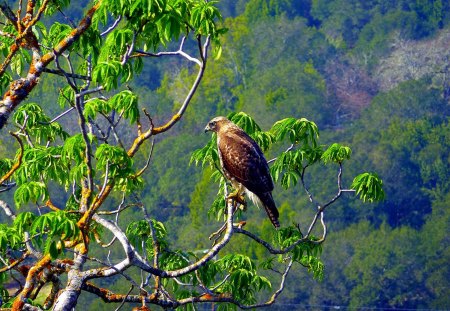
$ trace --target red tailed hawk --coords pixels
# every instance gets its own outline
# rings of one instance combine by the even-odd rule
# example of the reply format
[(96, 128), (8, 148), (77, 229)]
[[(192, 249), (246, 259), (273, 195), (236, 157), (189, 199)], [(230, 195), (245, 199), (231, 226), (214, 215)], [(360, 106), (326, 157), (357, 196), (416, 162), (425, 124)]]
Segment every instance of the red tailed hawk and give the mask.
[(226, 118), (221, 116), (213, 119), (209, 122), (205, 128), (205, 132), (210, 131), (217, 133), (217, 145), (220, 162), (224, 175), (231, 183), (237, 191), (228, 197), (238, 198), (242, 196), (244, 192), (248, 195), (255, 205), (264, 208), (272, 224), (277, 228), (280, 226), (278, 219), (279, 214), (271, 193), (274, 188), (274, 184), (270, 175), (268, 165), (263, 153), (257, 143), (240, 128)]

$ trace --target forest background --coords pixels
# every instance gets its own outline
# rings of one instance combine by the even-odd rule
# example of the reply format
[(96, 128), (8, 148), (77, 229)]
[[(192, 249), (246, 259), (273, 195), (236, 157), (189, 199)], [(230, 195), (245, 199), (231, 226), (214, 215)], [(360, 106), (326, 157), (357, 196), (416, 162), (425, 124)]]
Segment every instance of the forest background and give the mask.
[[(156, 219), (164, 222), (172, 234), (170, 238), (186, 249), (202, 250), (207, 247), (205, 237), (214, 220), (208, 218), (208, 210), (218, 189), (210, 181), (210, 173), (190, 164), (191, 153), (211, 138), (202, 131), (210, 117), (244, 110), (265, 130), (275, 121), (290, 116), (314, 120), (321, 130), (321, 143), (335, 141), (353, 147), (352, 164), (346, 168), (344, 180), (365, 170), (376, 171), (383, 180), (386, 198), (382, 203), (364, 205), (348, 195), (328, 210), (329, 236), (322, 253), (325, 270), (324, 280), (318, 283), (304, 270), (295, 271), (288, 281), (284, 295), (273, 308), (291, 306), (295, 309), (345, 307), (355, 308), (428, 309), (450, 309), (450, 208), (450, 124), (450, 1), (398, 0), (332, 0), (328, 1), (306, 0), (241, 0), (218, 2), (228, 30), (222, 41), (223, 51), (221, 58), (210, 62), (203, 82), (183, 120), (169, 134), (158, 137), (148, 179), (139, 195)], [(176, 92), (192, 79), (186, 70), (178, 70), (174, 58), (149, 65), (129, 87), (148, 101), (157, 121), (167, 119), (178, 106), (182, 95)], [(308, 205), (308, 196), (295, 188), (286, 190), (278, 186), (273, 193), (280, 210), (281, 223), (289, 224), (291, 218), (308, 220), (314, 212)], [(56, 79), (44, 78), (28, 100), (46, 104), (48, 115), (56, 114), (56, 93), (49, 91), (60, 87)], [(334, 180), (327, 178), (328, 167), (313, 168), (313, 190), (317, 197), (328, 197), (334, 188)], [(244, 216), (249, 226), (271, 226), (263, 213), (250, 206)], [(76, 308), (93, 310), (102, 303), (88, 296), (80, 300)], [(258, 259), (258, 248), (244, 240), (232, 247), (247, 249), (252, 258)], [(75, 19), (83, 14), (84, 0), (66, 12)], [(1, 139), (0, 154), (7, 154), (13, 140)], [(76, 127), (75, 120), (63, 119), (61, 123)], [(119, 282), (112, 287), (121, 288)]]

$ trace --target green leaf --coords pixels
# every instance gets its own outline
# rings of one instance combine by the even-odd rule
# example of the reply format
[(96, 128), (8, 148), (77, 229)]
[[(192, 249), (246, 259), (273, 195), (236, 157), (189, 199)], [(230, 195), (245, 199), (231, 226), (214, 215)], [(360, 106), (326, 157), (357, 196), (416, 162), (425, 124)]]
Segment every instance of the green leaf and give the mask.
[(244, 130), (247, 134), (251, 135), (255, 133), (256, 132), (261, 132), (261, 128), (259, 126), (251, 116), (243, 112), (239, 112), (237, 113), (233, 112), (228, 115), (227, 118)]
[(108, 101), (111, 107), (122, 113), (125, 118), (129, 119), (130, 123), (131, 124), (135, 123), (139, 117), (138, 98), (135, 94), (128, 90), (125, 90), (115, 95)]
[(341, 163), (345, 160), (351, 159), (350, 158), (351, 154), (351, 150), (348, 146), (343, 146), (337, 143), (334, 143), (323, 153), (321, 158), (325, 164), (327, 164), (332, 162), (337, 163)]
[(14, 227), (17, 231), (20, 236), (22, 236), (23, 232), (29, 230), (33, 222), (36, 218), (37, 216), (30, 212), (22, 212), (18, 214), (14, 220), (13, 225)]
[(23, 154), (22, 164), (14, 175), (15, 176), (18, 186), (31, 180), (48, 182), (49, 181), (55, 181), (61, 185), (67, 185), (69, 179), (66, 173), (68, 170), (68, 166), (66, 162), (61, 159), (62, 147), (44, 147), (38, 146), (34, 148), (26, 148)]
[(61, 108), (63, 108), (67, 106), (71, 106), (74, 105), (75, 101), (75, 93), (73, 89), (72, 89), (70, 85), (68, 85), (66, 86), (60, 90), (58, 98), (58, 103)]
[(65, 141), (62, 152), (62, 157), (66, 162), (70, 164), (73, 160), (76, 164), (81, 164), (84, 160), (85, 154), (86, 144), (81, 133), (72, 136)]
[(356, 195), (359, 195), (361, 200), (364, 202), (375, 202), (384, 200), (385, 194), (383, 188), (383, 183), (376, 173), (372, 173), (366, 172), (355, 177), (351, 185), (351, 189), (353, 189), (356, 191)]
[(18, 108), (14, 114), (13, 119), (19, 126), (26, 126), (27, 132), (34, 140), (38, 144), (50, 142), (54, 141), (59, 137), (63, 139), (67, 138), (69, 135), (64, 131), (60, 125), (56, 122), (48, 123), (52, 120), (45, 115), (42, 109), (38, 104), (34, 103), (26, 103)]
[(29, 182), (23, 184), (17, 188), (14, 194), (14, 199), (15, 203), (18, 208), (30, 201), (37, 203), (38, 201), (45, 202), (49, 196), (47, 188), (45, 183), (41, 182)]
[(276, 141), (281, 141), (288, 136), (291, 143), (294, 144), (301, 144), (305, 146), (307, 145), (313, 149), (317, 147), (317, 140), (319, 136), (319, 132), (316, 124), (315, 123), (304, 118), (299, 119), (291, 118), (287, 118), (276, 122), (272, 127), (270, 131), (274, 134)]
[(122, 66), (120, 62), (116, 60), (107, 61), (99, 62), (95, 68), (94, 68), (92, 76), (93, 82), (99, 83), (103, 86), (106, 91), (117, 88), (118, 84), (118, 79), (122, 71)]
[(214, 164), (218, 165), (219, 161), (218, 150), (217, 152), (216, 133), (212, 134), (211, 140), (202, 148), (196, 150), (192, 153), (189, 164), (192, 164), (194, 161), (197, 166), (200, 162), (203, 168), (206, 164), (210, 164), (211, 168), (215, 168)]
[(47, 46), (55, 46), (62, 40), (67, 37), (72, 30), (71, 26), (66, 24), (62, 24), (58, 22), (54, 22), (48, 31), (47, 42), (45, 42)]
[(51, 258), (53, 259), (57, 258), (57, 257), (59, 253), (57, 246), (57, 242), (49, 239), (48, 241), (47, 239), (46, 247), (44, 251), (46, 253), (50, 254)]

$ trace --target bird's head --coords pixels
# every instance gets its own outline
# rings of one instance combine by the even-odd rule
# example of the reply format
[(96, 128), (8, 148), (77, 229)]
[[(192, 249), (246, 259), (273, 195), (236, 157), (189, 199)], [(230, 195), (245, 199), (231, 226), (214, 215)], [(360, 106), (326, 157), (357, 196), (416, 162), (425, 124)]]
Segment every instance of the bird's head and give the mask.
[(209, 131), (216, 132), (216, 133), (220, 130), (222, 126), (230, 123), (230, 121), (225, 117), (221, 116), (213, 118), (211, 121), (209, 121), (205, 128), (205, 132)]

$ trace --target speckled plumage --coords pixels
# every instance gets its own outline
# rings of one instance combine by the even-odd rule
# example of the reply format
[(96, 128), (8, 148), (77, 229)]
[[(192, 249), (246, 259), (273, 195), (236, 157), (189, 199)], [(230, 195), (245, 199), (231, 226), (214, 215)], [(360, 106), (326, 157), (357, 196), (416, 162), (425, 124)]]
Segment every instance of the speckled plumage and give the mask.
[(222, 169), (226, 177), (240, 193), (245, 192), (257, 206), (264, 207), (273, 225), (277, 228), (280, 226), (278, 220), (279, 214), (271, 193), (274, 189), (274, 185), (270, 175), (268, 165), (263, 153), (257, 143), (239, 127), (224, 117), (216, 117), (209, 122), (205, 130), (210, 130), (217, 133), (217, 146)]

